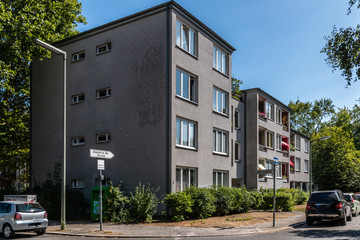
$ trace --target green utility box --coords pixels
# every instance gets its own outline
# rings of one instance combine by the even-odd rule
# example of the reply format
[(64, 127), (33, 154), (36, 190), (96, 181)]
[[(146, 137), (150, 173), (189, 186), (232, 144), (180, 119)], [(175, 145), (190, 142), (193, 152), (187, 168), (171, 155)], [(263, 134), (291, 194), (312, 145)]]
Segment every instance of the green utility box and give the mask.
[[(100, 198), (99, 200), (100, 191), (99, 186), (97, 186), (91, 189), (91, 219), (94, 220), (99, 220), (100, 210)], [(104, 197), (104, 193), (108, 192), (109, 190), (109, 186), (103, 186), (102, 189), (103, 199)], [(103, 204), (103, 208), (104, 210), (104, 206)]]

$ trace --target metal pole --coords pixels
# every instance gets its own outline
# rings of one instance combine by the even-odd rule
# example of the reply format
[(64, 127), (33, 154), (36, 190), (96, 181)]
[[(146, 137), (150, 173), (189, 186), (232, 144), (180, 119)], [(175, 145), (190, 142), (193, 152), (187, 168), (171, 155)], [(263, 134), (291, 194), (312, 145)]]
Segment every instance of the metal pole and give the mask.
[(102, 203), (102, 178), (103, 180), (102, 175), (102, 170), (98, 170), (100, 171), (100, 189), (99, 187), (100, 191), (99, 197), (100, 201), (100, 230), (101, 232), (103, 228), (102, 224), (103, 225), (102, 213), (103, 209), (101, 208), (103, 208)]
[(275, 207), (276, 203), (275, 190), (276, 185), (275, 184), (276, 178), (275, 165), (275, 161), (273, 161), (273, 227), (275, 227)]
[(63, 83), (64, 87), (63, 92), (63, 171), (62, 182), (61, 201), (61, 230), (67, 229), (66, 228), (66, 52), (64, 52), (63, 55)]
[(309, 159), (310, 159), (309, 164), (309, 166), (310, 164), (309, 169), (310, 167), (309, 172), (310, 170), (309, 175), (309, 186), (310, 196), (312, 193), (312, 154), (311, 145), (312, 141), (309, 141)]

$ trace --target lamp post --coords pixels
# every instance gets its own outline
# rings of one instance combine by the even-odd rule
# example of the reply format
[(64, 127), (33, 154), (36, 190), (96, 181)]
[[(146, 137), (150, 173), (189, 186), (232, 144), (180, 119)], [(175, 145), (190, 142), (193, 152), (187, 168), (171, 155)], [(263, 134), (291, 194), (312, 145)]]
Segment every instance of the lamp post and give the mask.
[(330, 138), (330, 136), (325, 136), (323, 137), (311, 140), (310, 141), (310, 175), (309, 173), (310, 181), (310, 185), (309, 183), (310, 187), (309, 185), (310, 195), (312, 192), (312, 160), (311, 143), (317, 141), (322, 140), (326, 140)]
[(66, 52), (55, 47), (38, 39), (34, 39), (34, 43), (50, 51), (63, 56), (63, 165), (62, 174), (63, 172), (62, 178), (61, 199), (61, 230), (64, 230), (66, 227), (66, 60), (67, 56)]

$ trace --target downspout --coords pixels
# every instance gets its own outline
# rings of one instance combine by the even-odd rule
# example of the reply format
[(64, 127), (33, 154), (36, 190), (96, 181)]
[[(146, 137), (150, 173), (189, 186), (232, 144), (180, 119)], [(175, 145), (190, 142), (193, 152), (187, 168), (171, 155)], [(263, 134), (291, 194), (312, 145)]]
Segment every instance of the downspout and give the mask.
[(170, 18), (171, 17), (170, 12), (170, 3), (166, 5), (166, 163), (167, 161), (166, 168), (167, 166), (166, 173), (166, 193), (171, 193), (171, 172), (172, 168), (171, 153), (171, 97), (171, 75), (170, 77), (171, 69), (171, 62), (170, 43), (171, 39)]

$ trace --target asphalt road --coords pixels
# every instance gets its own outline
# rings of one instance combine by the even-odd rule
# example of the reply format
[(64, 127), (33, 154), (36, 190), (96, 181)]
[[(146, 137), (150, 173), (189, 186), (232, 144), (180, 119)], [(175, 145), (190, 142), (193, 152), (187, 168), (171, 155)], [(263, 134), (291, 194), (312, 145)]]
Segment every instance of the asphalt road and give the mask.
[[(293, 229), (286, 231), (277, 232), (268, 234), (258, 234), (239, 236), (215, 237), (207, 238), (209, 237), (189, 238), (169, 238), (172, 240), (178, 240), (182, 239), (187, 240), (199, 239), (204, 240), (244, 240), (242, 239), (251, 240), (275, 240), (284, 239), (288, 240), (303, 239), (331, 239), (335, 240), (345, 239), (349, 240), (354, 239), (360, 239), (360, 217), (356, 217), (358, 218), (353, 218), (353, 222), (347, 222), (347, 226), (341, 226), (335, 223), (327, 222), (315, 223), (314, 226), (309, 227), (305, 225), (302, 225)], [(63, 236), (59, 236), (51, 235), (47, 234), (43, 236), (38, 236), (34, 233), (18, 233), (13, 239), (23, 239), (36, 240), (40, 239), (63, 240), (95, 239), (104, 240), (104, 238), (86, 238)], [(151, 240), (157, 238), (146, 238), (146, 240)], [(126, 239), (131, 240), (130, 237)], [(4, 239), (0, 237), (1, 240)]]

